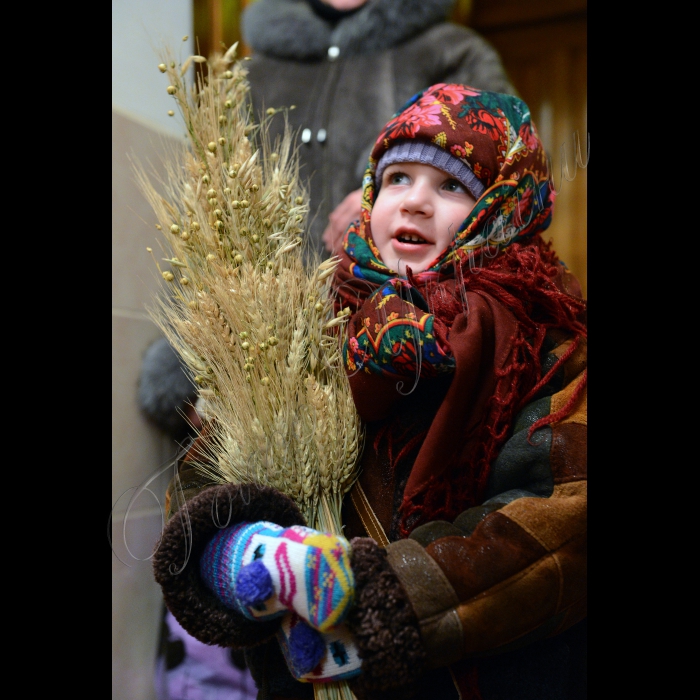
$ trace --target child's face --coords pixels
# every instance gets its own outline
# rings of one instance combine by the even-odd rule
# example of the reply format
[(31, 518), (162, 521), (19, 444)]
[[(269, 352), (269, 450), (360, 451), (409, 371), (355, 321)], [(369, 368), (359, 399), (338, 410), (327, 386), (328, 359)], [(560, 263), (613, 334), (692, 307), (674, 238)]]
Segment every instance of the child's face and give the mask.
[(372, 236), (384, 263), (402, 275), (406, 274), (406, 265), (410, 266), (413, 272), (424, 271), (432, 261), (447, 248), (458, 228), (477, 202), (462, 184), (443, 171), (432, 166), (418, 163), (402, 163), (388, 166), (382, 176), (381, 188), (374, 204), (371, 215)]

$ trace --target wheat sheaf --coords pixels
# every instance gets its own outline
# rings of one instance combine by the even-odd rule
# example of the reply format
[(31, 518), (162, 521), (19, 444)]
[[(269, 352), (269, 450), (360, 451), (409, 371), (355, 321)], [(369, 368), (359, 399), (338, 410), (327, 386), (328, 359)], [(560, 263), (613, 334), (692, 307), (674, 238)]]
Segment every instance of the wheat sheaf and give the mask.
[[(178, 65), (167, 50), (159, 67), (168, 79), (167, 91), (173, 98), (189, 134), (182, 147), (172, 147), (165, 159), (165, 175), (159, 178), (136, 162), (136, 179), (157, 217), (156, 227), (162, 231), (160, 260), (153, 254), (164, 285), (149, 312), (192, 373), (198, 386), (200, 407), (207, 416), (206, 460), (198, 467), (219, 483), (246, 483), (272, 486), (294, 499), (311, 527), (342, 535), (341, 508), (343, 497), (356, 480), (363, 434), (341, 358), (342, 329), (350, 313), (346, 308), (335, 315), (331, 283), (338, 259), (322, 260), (305, 245), (309, 197), (299, 178), (299, 165), (290, 130), (271, 144), (266, 125), (278, 110), (270, 109), (256, 121), (251, 111), (244, 59), (237, 59), (235, 46), (208, 59), (195, 55)], [(345, 683), (315, 685), (317, 698), (352, 698)], [(188, 86), (186, 77), (196, 63), (196, 79)]]

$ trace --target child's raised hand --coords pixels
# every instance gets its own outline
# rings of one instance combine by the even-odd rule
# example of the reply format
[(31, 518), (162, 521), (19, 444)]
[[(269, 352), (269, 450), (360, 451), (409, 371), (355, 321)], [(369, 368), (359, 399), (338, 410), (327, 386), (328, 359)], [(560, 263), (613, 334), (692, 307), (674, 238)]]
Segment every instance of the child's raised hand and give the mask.
[(361, 209), (362, 189), (357, 189), (347, 195), (343, 200), (333, 211), (329, 216), (329, 221), (322, 236), (322, 240), (325, 246), (326, 251), (333, 255), (337, 254), (341, 248), (343, 237), (350, 224), (355, 220), (359, 219), (361, 214)]

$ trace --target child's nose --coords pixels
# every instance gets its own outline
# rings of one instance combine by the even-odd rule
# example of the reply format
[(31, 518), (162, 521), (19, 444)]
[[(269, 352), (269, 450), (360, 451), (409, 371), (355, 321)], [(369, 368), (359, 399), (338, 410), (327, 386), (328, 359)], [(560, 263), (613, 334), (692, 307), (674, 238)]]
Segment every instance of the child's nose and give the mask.
[(406, 213), (427, 216), (432, 216), (434, 211), (433, 201), (431, 195), (431, 190), (429, 186), (420, 182), (415, 182), (406, 193), (401, 207)]

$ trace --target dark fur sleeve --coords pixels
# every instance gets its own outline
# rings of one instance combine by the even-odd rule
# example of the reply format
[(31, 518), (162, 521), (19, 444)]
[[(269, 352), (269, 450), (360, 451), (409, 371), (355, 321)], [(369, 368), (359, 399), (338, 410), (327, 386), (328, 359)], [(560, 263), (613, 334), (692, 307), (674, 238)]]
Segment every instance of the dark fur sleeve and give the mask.
[(153, 560), (155, 580), (161, 586), (166, 605), (187, 632), (204, 643), (230, 647), (249, 647), (259, 644), (272, 636), (280, 624), (279, 620), (265, 622), (249, 620), (236, 611), (225, 607), (204, 585), (199, 576), (199, 560), (205, 546), (221, 528), (243, 522), (269, 521), (284, 527), (305, 523), (299, 510), (292, 500), (273, 488), (227, 484), (208, 488), (182, 506), (167, 523), (157, 545)]
[(387, 560), (386, 552), (370, 538), (356, 538), (351, 541), (352, 549), (351, 562), (356, 584), (356, 602), (349, 615), (348, 625), (354, 636), (362, 663), (362, 675), (350, 683), (356, 696), (361, 699), (371, 694), (372, 699), (408, 698), (410, 687), (423, 671), (425, 655), (421, 641), (417, 617), (402, 586)]

